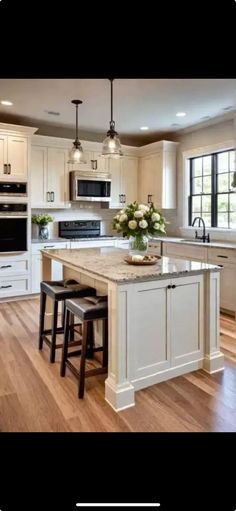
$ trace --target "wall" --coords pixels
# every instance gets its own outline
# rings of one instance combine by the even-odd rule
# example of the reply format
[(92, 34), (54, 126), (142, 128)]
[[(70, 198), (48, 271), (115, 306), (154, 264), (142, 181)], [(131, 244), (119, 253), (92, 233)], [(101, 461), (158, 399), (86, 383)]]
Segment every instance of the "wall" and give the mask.
[[(47, 210), (46, 212), (54, 217), (54, 222), (49, 225), (50, 238), (57, 237), (58, 235), (58, 221), (75, 220), (88, 220), (92, 219), (97, 220), (101, 220), (101, 234), (112, 234), (112, 222), (113, 216), (117, 215), (117, 211), (113, 209), (103, 209), (100, 207), (100, 203), (87, 204), (83, 203), (80, 208), (77, 204), (72, 204), (71, 208), (63, 210)], [(37, 226), (32, 224), (32, 237), (37, 239)], [(32, 209), (32, 214), (41, 214), (44, 212), (41, 210)]]
[[(235, 120), (227, 120), (229, 121), (219, 123), (214, 125), (199, 129), (177, 136), (173, 140), (180, 142), (177, 151), (177, 210), (167, 210), (163, 212), (166, 218), (170, 223), (167, 227), (167, 234), (171, 235), (182, 236), (188, 233), (183, 228), (184, 191), (184, 179), (183, 156), (183, 152), (186, 151), (201, 147), (203, 148), (212, 144), (217, 144), (232, 139), (236, 139)], [(230, 231), (221, 231), (217, 230), (211, 233), (211, 239), (236, 239), (236, 231), (228, 232)]]

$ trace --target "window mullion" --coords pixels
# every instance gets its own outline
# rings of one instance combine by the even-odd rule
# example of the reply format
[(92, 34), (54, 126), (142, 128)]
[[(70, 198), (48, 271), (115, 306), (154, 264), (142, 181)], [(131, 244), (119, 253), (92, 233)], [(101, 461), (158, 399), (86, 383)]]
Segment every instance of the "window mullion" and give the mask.
[(212, 188), (211, 203), (212, 207), (211, 216), (211, 223), (212, 227), (217, 227), (217, 154), (212, 154)]

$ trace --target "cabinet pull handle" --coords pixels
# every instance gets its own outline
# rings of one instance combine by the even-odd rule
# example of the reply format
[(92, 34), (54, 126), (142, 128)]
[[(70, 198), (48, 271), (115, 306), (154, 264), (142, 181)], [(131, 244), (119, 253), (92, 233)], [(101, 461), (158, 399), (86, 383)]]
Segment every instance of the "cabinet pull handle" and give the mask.
[(126, 194), (124, 194), (123, 197), (123, 203), (126, 203)]
[(4, 164), (3, 167), (3, 172), (4, 174), (8, 174), (8, 168), (7, 164)]
[(0, 286), (1, 289), (11, 288), (13, 286), (11, 285), (8, 285), (4, 286)]
[(48, 245), (44, 246), (44, 248), (52, 248), (56, 246), (54, 245)]
[(0, 266), (1, 269), (8, 268), (12, 267), (12, 265), (4, 265)]
[(50, 199), (50, 192), (47, 192), (47, 202), (48, 202), (52, 201)]
[(119, 201), (121, 204), (121, 194), (119, 194)]
[(174, 289), (176, 288), (176, 285), (173, 285), (171, 286), (173, 290)]
[(91, 160), (91, 166), (93, 170), (97, 170), (97, 160)]
[(148, 203), (151, 203), (152, 202), (152, 198), (153, 196), (154, 195), (150, 194), (148, 196)]
[(51, 193), (51, 202), (54, 202), (54, 197), (55, 195), (53, 191)]
[(11, 164), (9, 164), (7, 166), (8, 168), (8, 172), (6, 173), (11, 174)]
[(222, 255), (217, 255), (217, 257), (222, 258), (226, 258), (224, 259), (228, 258), (228, 256)]

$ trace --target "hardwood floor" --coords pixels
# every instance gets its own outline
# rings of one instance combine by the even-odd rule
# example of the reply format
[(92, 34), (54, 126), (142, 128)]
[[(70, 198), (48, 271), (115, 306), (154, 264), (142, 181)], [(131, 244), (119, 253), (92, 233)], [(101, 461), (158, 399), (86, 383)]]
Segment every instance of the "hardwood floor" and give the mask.
[(140, 391), (136, 393), (136, 406), (116, 414), (104, 399), (104, 382), (106, 376), (93, 377), (86, 381), (86, 392), (84, 400), (77, 400), (77, 382), (68, 370), (66, 378), (60, 378), (59, 371), (60, 350), (57, 350), (57, 362), (53, 365), (49, 364), (48, 349), (45, 345), (43, 352), (39, 352), (37, 347), (38, 329), (38, 299), (0, 303), (0, 431), (5, 432), (60, 432), (80, 432), (84, 431), (99, 432), (124, 432), (139, 431), (148, 432), (171, 431), (185, 432), (224, 431), (236, 431), (236, 321), (229, 316), (221, 315), (221, 346), (225, 356), (225, 371), (211, 376), (201, 370), (181, 376)]

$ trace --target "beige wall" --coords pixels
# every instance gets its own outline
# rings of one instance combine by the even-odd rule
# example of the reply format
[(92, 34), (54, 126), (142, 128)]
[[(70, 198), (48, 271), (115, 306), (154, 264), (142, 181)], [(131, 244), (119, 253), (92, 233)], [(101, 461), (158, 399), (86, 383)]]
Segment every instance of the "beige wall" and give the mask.
[[(192, 132), (184, 134), (175, 138), (175, 141), (179, 142), (177, 153), (177, 210), (168, 210), (164, 211), (165, 217), (170, 223), (167, 228), (168, 235), (183, 235), (183, 231), (179, 229), (183, 226), (183, 215), (184, 193), (184, 179), (183, 156), (183, 152), (194, 149), (201, 148), (216, 144), (220, 144), (231, 139), (236, 139), (236, 120), (227, 120), (229, 121), (219, 123), (211, 126), (192, 131)], [(232, 234), (236, 239), (236, 232), (229, 234), (224, 233), (223, 236), (232, 238)], [(216, 232), (216, 234), (213, 233), (212, 237), (219, 238), (220, 233)]]

